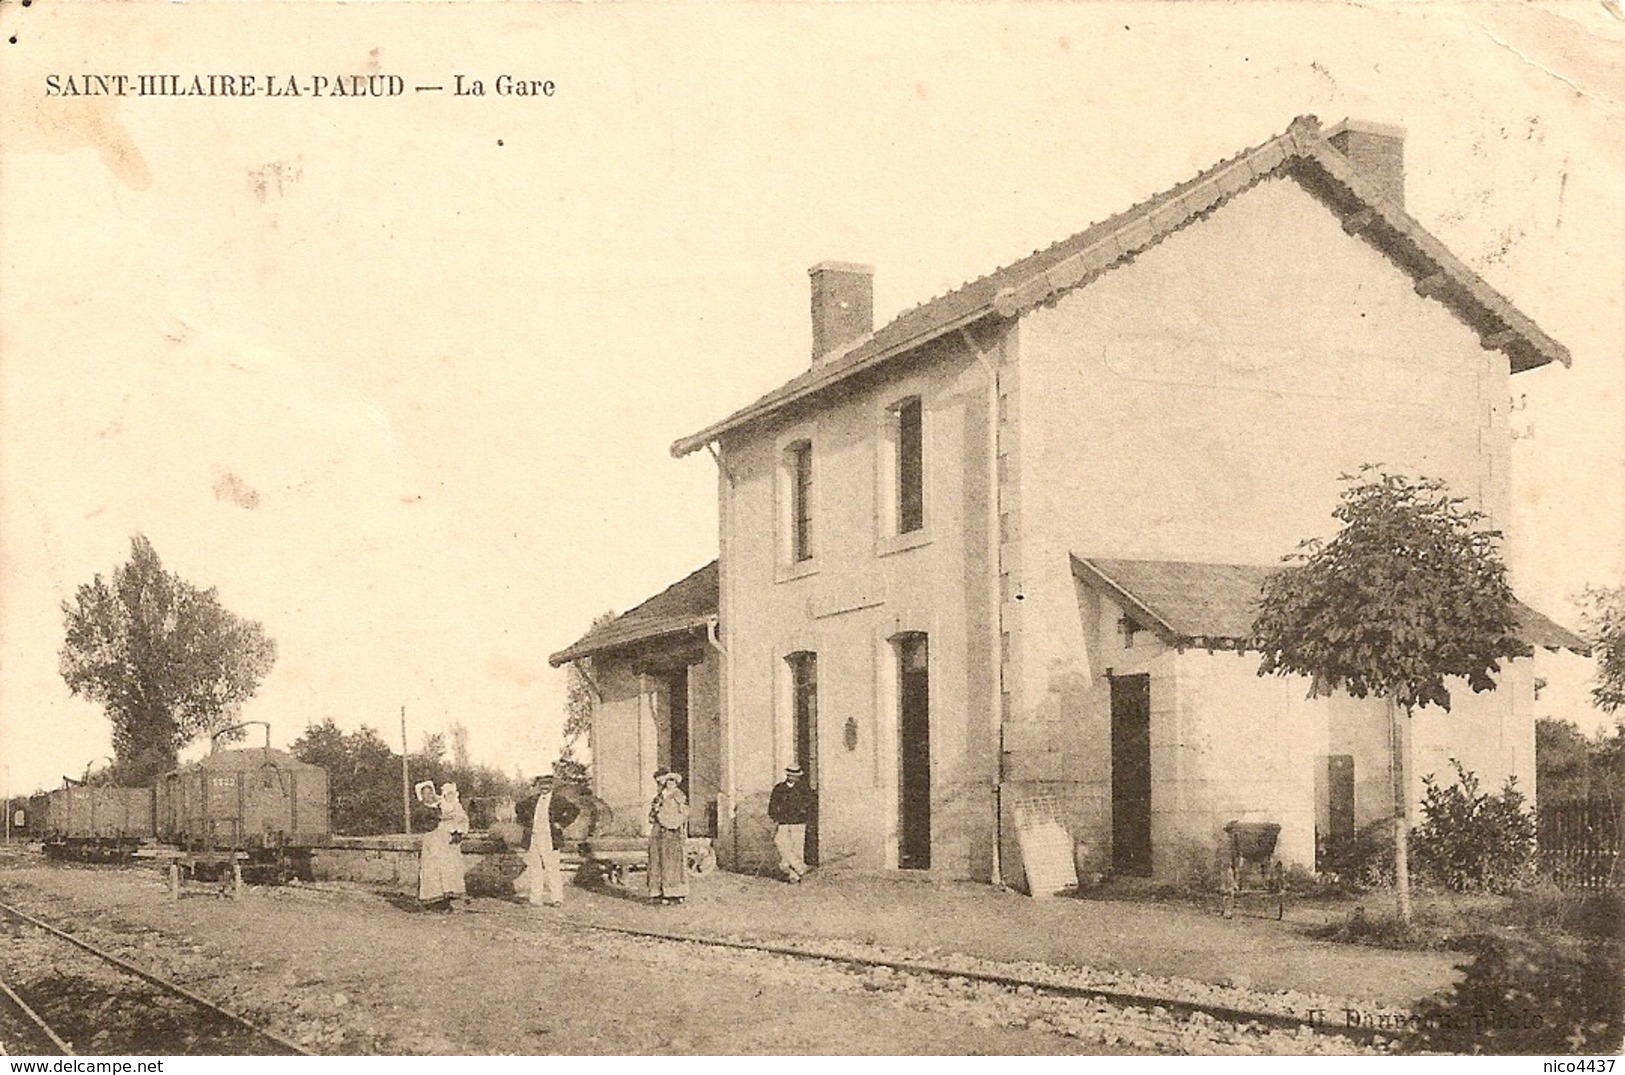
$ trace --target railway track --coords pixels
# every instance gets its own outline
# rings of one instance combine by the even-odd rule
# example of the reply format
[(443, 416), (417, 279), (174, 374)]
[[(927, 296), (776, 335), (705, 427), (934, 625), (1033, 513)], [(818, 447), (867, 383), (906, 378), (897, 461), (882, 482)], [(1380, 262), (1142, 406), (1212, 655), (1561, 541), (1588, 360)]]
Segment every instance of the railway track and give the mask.
[[(1131, 1034), (1156, 1038), (1159, 1045), (1172, 1048), (1182, 1043), (1177, 1029), (1187, 1027), (1205, 1031), (1225, 1027), (1242, 1034), (1279, 1033), (1333, 1037), (1367, 1049), (1379, 1049), (1402, 1035), (1365, 1026), (1348, 1027), (1332, 1021), (1330, 1011), (1322, 1022), (1283, 1013), (1128, 992), (1107, 987), (1059, 982), (1036, 977), (935, 964), (912, 959), (859, 955), (804, 946), (727, 938), (556, 918), (549, 923), (563, 928), (716, 949), (756, 953), (836, 966), (861, 974), (886, 974), (933, 983), (935, 987), (970, 993), (978, 987), (1028, 997), (1044, 998), (1084, 1005), (1095, 1023)], [(530, 916), (516, 910), (475, 912), (512, 923), (502, 927), (506, 932), (523, 933), (518, 924)], [(1165, 1022), (1171, 1030), (1147, 1030), (1147, 1022)]]
[(60, 941), (74, 947), (67, 958), (49, 957), (49, 971), (27, 982), (0, 983), (0, 1003), (16, 1014), (12, 1022), (62, 1055), (76, 1055), (75, 1042), (90, 1040), (95, 1051), (102, 1054), (311, 1055), (306, 1049), (191, 990), (6, 903), (0, 901), (0, 912), (15, 938)]
[[(881, 971), (943, 983), (965, 983), (1063, 1000), (1087, 1002), (1096, 1009), (1146, 1013), (1178, 1023), (1208, 1022), (1257, 1033), (1279, 1032), (1339, 1038), (1364, 1048), (1380, 1049), (1407, 1036), (1402, 1031), (1365, 1025), (1347, 1026), (1333, 1018), (1341, 1012), (1326, 1010), (1319, 1019), (1280, 1012), (1127, 991), (1106, 985), (1068, 983), (1017, 974), (937, 964), (882, 955), (862, 955), (819, 948), (814, 945), (789, 944), (659, 930), (566, 918), (551, 918), (549, 924), (561, 928), (784, 957), (804, 961), (838, 965), (859, 973)], [(502, 920), (506, 931), (523, 934), (517, 924), (531, 919), (526, 912), (511, 904), (498, 904), (499, 909), (476, 910), (471, 917)], [(340, 899), (370, 902), (367, 896), (345, 893)]]
[(862, 970), (879, 969), (942, 980), (977, 982), (1015, 990), (1027, 989), (1036, 994), (1103, 1002), (1112, 1006), (1162, 1012), (1187, 1019), (1196, 1014), (1218, 1022), (1276, 1030), (1336, 1034), (1370, 1047), (1395, 1037), (1394, 1032), (1362, 1026), (1346, 1027), (1330, 1021), (1320, 1022), (1278, 1012), (1261, 1011), (1167, 997), (1131, 993), (1104, 987), (1069, 984), (1014, 975), (938, 965), (911, 960), (858, 956), (803, 947), (691, 935), (600, 924), (584, 924), (585, 929), (729, 949), (754, 951), (799, 959), (834, 963)]
[[(1037, 1009), (1048, 1003), (1102, 1028), (1113, 1028), (1171, 1051), (1191, 1043), (1182, 1034), (1261, 1036), (1279, 1034), (1341, 1039), (1355, 1046), (1378, 1049), (1404, 1035), (1365, 1026), (1346, 1027), (1330, 1020), (1315, 1021), (1293, 1014), (1114, 989), (1106, 984), (1097, 985), (1051, 980), (1023, 973), (1025, 968), (1008, 972), (935, 963), (883, 953), (859, 954), (800, 944), (777, 943), (552, 917), (548, 924), (571, 930), (726, 951), (748, 952), (834, 966), (865, 977), (865, 989), (889, 990), (912, 982), (937, 995), (967, 999), (1003, 994)], [(157, 977), (13, 907), (0, 902), (0, 915), (39, 928), (185, 999), (219, 1019), (231, 1021), (239, 1031), (287, 1053), (305, 1053), (304, 1049), (173, 983)], [(502, 932), (523, 935), (532, 916), (517, 906), (498, 903), (469, 917), (488, 921)], [(321, 893), (322, 900), (374, 903), (360, 893)], [(73, 1034), (60, 1035), (71, 1043)]]
[(12, 1018), (0, 1020), (0, 1055), (47, 1055), (53, 1052), (70, 1056), (77, 1055), (69, 1043), (62, 1039), (46, 1021), (4, 981), (0, 981), (0, 1010), (9, 1010)]

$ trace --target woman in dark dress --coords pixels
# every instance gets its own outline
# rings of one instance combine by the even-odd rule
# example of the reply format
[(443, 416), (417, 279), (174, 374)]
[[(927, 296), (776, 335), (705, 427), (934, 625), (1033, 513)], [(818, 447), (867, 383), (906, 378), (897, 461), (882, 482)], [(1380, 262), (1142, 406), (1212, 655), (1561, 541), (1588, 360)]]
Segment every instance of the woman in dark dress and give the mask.
[(682, 777), (678, 774), (662, 768), (654, 774), (658, 790), (651, 805), (648, 862), (648, 889), (650, 897), (663, 904), (681, 903), (688, 893), (686, 865), (686, 841), (689, 807), (686, 797), (680, 788)]

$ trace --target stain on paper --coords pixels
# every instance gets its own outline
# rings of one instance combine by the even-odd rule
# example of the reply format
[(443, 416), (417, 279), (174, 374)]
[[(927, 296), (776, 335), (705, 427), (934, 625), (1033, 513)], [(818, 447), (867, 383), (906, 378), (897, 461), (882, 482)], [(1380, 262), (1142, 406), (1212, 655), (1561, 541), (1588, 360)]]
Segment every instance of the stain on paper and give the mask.
[(253, 510), (259, 506), (260, 496), (256, 489), (232, 472), (224, 471), (219, 474), (213, 486), (213, 492), (217, 500), (228, 501), (248, 510)]
[[(66, 153), (88, 147), (96, 150), (101, 162), (122, 182), (134, 190), (146, 190), (151, 184), (151, 175), (144, 157), (118, 118), (119, 99), (115, 97), (98, 96), (70, 99), (52, 98), (38, 102), (33, 111), (33, 127), (27, 131), (37, 138), (37, 147), (51, 152)], [(13, 143), (13, 148), (24, 149), (36, 147)], [(8, 135), (18, 130), (7, 124)]]

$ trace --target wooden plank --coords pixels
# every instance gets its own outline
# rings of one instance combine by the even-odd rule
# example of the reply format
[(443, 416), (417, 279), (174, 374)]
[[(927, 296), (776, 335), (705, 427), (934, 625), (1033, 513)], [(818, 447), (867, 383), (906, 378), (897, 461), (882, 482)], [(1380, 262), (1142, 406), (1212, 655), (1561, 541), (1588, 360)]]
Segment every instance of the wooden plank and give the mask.
[(1077, 885), (1073, 838), (1059, 820), (1045, 811), (1018, 807), (1016, 811), (1018, 840), (1030, 895), (1035, 898), (1049, 898)]

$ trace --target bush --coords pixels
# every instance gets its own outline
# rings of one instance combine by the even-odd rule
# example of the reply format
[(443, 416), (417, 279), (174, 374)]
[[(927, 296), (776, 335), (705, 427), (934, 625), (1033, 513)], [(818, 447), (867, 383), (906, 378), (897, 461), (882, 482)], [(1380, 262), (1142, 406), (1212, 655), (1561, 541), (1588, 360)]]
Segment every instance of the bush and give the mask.
[(1368, 912), (1364, 905), (1357, 905), (1346, 916), (1306, 930), (1309, 936), (1334, 942), (1400, 950), (1422, 950), (1447, 947), (1430, 928), (1430, 917), (1425, 910), (1414, 915), (1411, 923), (1402, 922), (1392, 911)]
[(1536, 823), (1510, 776), (1500, 795), (1481, 794), (1476, 775), (1451, 758), (1458, 782), (1450, 787), (1440, 787), (1431, 776), (1424, 777), (1423, 821), (1413, 832), (1412, 843), (1418, 873), (1454, 892), (1508, 892), (1528, 886), (1534, 879)]
[(1394, 879), (1393, 823), (1387, 819), (1368, 824), (1350, 835), (1324, 839), (1319, 865), (1321, 872), (1352, 888), (1361, 889), (1392, 886)]
[(1625, 1026), (1624, 952), (1617, 943), (1558, 940), (1514, 940), (1484, 936), (1476, 941), (1477, 954), (1461, 982), (1442, 998), (1424, 1001), (1414, 1013), (1419, 1045), (1425, 1049), (1457, 1053), (1531, 1054), (1612, 1053), (1619, 1051)]

